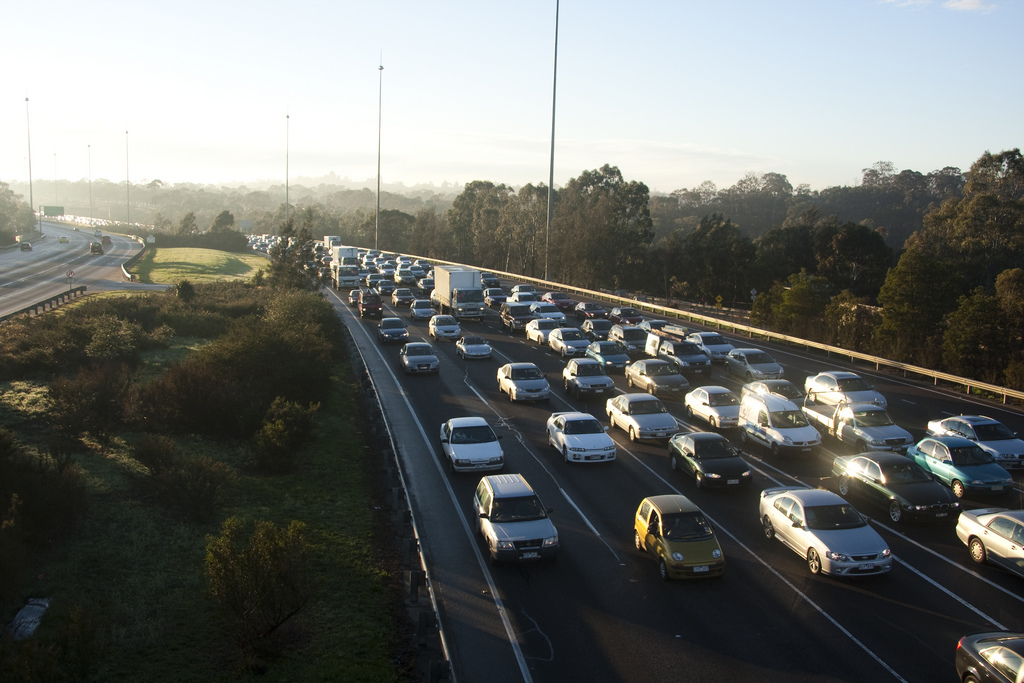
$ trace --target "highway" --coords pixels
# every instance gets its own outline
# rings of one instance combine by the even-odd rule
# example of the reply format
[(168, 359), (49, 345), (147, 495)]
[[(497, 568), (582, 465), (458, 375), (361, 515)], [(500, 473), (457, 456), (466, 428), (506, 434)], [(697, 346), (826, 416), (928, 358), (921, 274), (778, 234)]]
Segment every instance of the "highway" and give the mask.
[[(692, 480), (670, 470), (664, 443), (631, 443), (620, 429), (609, 432), (618, 444), (618, 460), (609, 464), (569, 465), (547, 444), (544, 423), (551, 411), (584, 409), (608, 424), (603, 402), (580, 403), (562, 393), (560, 375), (565, 362), (547, 349), (500, 331), (496, 314), (462, 324), (465, 331), (483, 335), (494, 348), (493, 360), (461, 361), (451, 342), (431, 342), (425, 322), (411, 320), (406, 311), (385, 310), (407, 321), (411, 340), (430, 341), (442, 359), (439, 376), (404, 376), (398, 365), (398, 345), (384, 347), (376, 340), (376, 320), (360, 321), (344, 300), (348, 292), (328, 293), (362, 351), (400, 445), (400, 456), (452, 659), (455, 681), (766, 681), (955, 681), (954, 649), (961, 634), (984, 630), (1024, 630), (1022, 580), (992, 567), (973, 565), (949, 522), (891, 524), (883, 510), (859, 507), (891, 547), (896, 561), (889, 575), (851, 580), (811, 575), (804, 559), (762, 533), (757, 514), (758, 492), (774, 485), (801, 485), (837, 489), (830, 477), (832, 457), (851, 452), (827, 437), (815, 458), (776, 458), (756, 446), (742, 448), (756, 478), (749, 490), (697, 490)], [(539, 493), (559, 531), (561, 550), (556, 563), (491, 566), (476, 533), (470, 499), (480, 475), (451, 475), (440, 458), (438, 427), (445, 419), (462, 415), (483, 415), (503, 438), (507, 472), (520, 472)], [(679, 492), (694, 500), (712, 520), (726, 556), (726, 574), (720, 579), (665, 583), (659, 579), (656, 564), (633, 548), (632, 517), (642, 497)], [(765, 347), (785, 368), (787, 379), (801, 386), (805, 376), (829, 369), (852, 369), (870, 379), (887, 398), (891, 416), (919, 439), (928, 419), (951, 414), (986, 414), (1024, 432), (1024, 417), (1016, 411), (815, 357), (740, 339), (733, 345)], [(549, 403), (513, 404), (497, 390), (496, 369), (509, 361), (534, 361), (546, 374), (554, 393)], [(997, 505), (1021, 506), (1020, 473), (1014, 494), (996, 500), (964, 500), (967, 508)], [(703, 422), (687, 420), (681, 403), (668, 403), (682, 431), (710, 429)], [(740, 385), (717, 366), (709, 382), (739, 391)], [(618, 375), (617, 392), (627, 391), (623, 377)], [(724, 433), (739, 446), (737, 434)]]
[[(133, 287), (138, 289), (147, 287), (125, 281), (120, 269), (121, 265), (142, 248), (140, 243), (125, 236), (110, 234), (112, 244), (105, 246), (105, 255), (90, 255), (89, 243), (98, 240), (94, 233), (84, 227), (76, 231), (71, 227), (43, 221), (43, 237), (33, 239), (31, 251), (21, 251), (17, 246), (0, 251), (0, 317), (74, 287), (85, 285), (92, 291)], [(59, 242), (62, 236), (68, 238), (66, 243)]]

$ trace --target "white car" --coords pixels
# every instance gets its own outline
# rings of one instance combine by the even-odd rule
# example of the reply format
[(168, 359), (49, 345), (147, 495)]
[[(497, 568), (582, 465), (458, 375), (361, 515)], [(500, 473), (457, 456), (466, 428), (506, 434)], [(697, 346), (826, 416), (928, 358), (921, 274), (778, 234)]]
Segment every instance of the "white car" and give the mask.
[(701, 386), (687, 393), (684, 398), (684, 403), (687, 414), (691, 418), (696, 416), (706, 421), (712, 428), (732, 428), (738, 426), (740, 407), (740, 401), (729, 389), (719, 386)]
[(984, 416), (960, 416), (928, 421), (928, 434), (936, 436), (960, 436), (975, 442), (983, 449), (988, 452), (996, 463), (1008, 470), (1024, 468), (1024, 443), (1014, 432), (997, 420)]
[(554, 330), (559, 328), (559, 322), (551, 319), (533, 319), (526, 324), (525, 331), (526, 337), (528, 341), (534, 341), (539, 345), (546, 344), (550, 333)]
[(578, 412), (556, 412), (547, 419), (546, 427), (549, 444), (562, 454), (566, 462), (606, 462), (616, 459), (616, 447), (614, 442), (606, 432), (608, 428), (603, 425), (593, 416), (588, 413)]
[(546, 318), (555, 320), (559, 322), (565, 322), (566, 318), (565, 314), (559, 309), (557, 305), (546, 302), (538, 301), (531, 304), (530, 310), (537, 318)]
[(474, 336), (462, 336), (456, 343), (456, 354), (464, 359), (486, 359), (491, 358), (492, 350), (490, 346), (482, 337), (473, 335)]
[(667, 439), (678, 430), (677, 422), (665, 407), (661, 400), (647, 393), (633, 393), (620, 395), (606, 400), (606, 412), (612, 427), (617, 427), (626, 431), (631, 441), (642, 439)]
[(450, 419), (440, 426), (440, 444), (452, 472), (499, 470), (504, 467), (504, 454), (499, 442), (501, 437), (497, 436), (484, 419), (479, 417), (462, 417)]
[(961, 512), (959, 516), (956, 531), (958, 537), (968, 548), (972, 560), (979, 564), (990, 562), (1024, 578), (1024, 511), (999, 508), (989, 508)]
[(428, 332), (431, 337), (435, 339), (442, 339), (457, 340), (462, 334), (460, 325), (452, 315), (435, 315), (430, 318), (428, 326)]
[(735, 348), (721, 335), (715, 332), (695, 332), (687, 336), (686, 340), (696, 344), (710, 359), (714, 363), (725, 363), (728, 355)]
[(855, 373), (840, 371), (830, 371), (807, 377), (805, 381), (805, 392), (808, 401), (821, 403), (835, 406), (842, 402), (849, 403), (873, 403), (883, 408), (887, 407), (887, 401), (872, 385)]
[(548, 344), (552, 351), (558, 353), (564, 358), (568, 356), (572, 357), (585, 355), (587, 348), (591, 342), (577, 328), (572, 327), (567, 328), (561, 327), (550, 332), (548, 336)]
[(827, 490), (791, 487), (775, 487), (762, 491), (759, 502), (759, 515), (765, 537), (769, 539), (777, 538), (806, 561), (810, 572), (842, 576), (856, 576), (886, 573), (892, 569), (891, 551), (882, 538), (852, 506), (838, 495)]
[(497, 370), (497, 378), (499, 391), (508, 395), (510, 401), (537, 400), (548, 400), (550, 396), (550, 387), (542, 371), (534, 363), (508, 363)]

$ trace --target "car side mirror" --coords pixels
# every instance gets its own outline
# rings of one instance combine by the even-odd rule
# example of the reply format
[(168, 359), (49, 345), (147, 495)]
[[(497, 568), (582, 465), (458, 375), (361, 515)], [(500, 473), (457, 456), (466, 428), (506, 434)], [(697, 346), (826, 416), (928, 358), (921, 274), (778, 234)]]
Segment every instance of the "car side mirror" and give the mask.
[(440, 443), (445, 444), (450, 443), (449, 439), (445, 438), (441, 438), (443, 439), (440, 439)]
[(793, 521), (792, 523), (792, 527), (795, 528), (802, 528), (803, 526), (802, 522), (797, 521)]
[(607, 431), (611, 428), (608, 426), (603, 426), (603, 428), (606, 432)]
[(479, 518), (484, 519), (485, 519), (489, 518), (489, 514), (485, 511), (481, 511), (479, 514)]

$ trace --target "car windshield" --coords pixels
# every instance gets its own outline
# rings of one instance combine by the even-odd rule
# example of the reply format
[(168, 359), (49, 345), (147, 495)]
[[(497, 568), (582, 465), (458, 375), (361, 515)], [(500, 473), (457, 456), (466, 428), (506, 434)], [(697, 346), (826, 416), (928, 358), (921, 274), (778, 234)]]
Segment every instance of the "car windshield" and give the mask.
[(829, 530), (858, 528), (866, 525), (865, 521), (852, 505), (844, 503), (840, 504), (817, 506), (812, 506), (805, 508), (805, 519), (808, 529), (817, 530)]
[(485, 291), (485, 295), (491, 297), (503, 294), (503, 290), (499, 288), (490, 288)]
[(435, 325), (455, 325), (456, 323), (455, 319), (450, 316), (437, 316), (435, 319)]
[(645, 331), (638, 328), (630, 327), (622, 330), (622, 338), (627, 341), (636, 342), (645, 341), (647, 337), (647, 333)]
[(720, 407), (738, 405), (738, 399), (731, 393), (726, 393), (708, 393), (709, 402), (709, 406), (716, 406)]
[(972, 425), (979, 441), (988, 441), (1007, 440), (1017, 438), (1015, 434), (1007, 427), (1001, 423), (997, 422), (977, 424)]
[(636, 309), (626, 307), (628, 308), (622, 308), (618, 311), (620, 316), (631, 317), (636, 317), (640, 315)]
[(536, 520), (545, 518), (547, 515), (539, 499), (535, 496), (526, 496), (510, 498), (494, 498), (489, 518), (492, 523), (504, 523)]
[(411, 297), (412, 295), (411, 291), (406, 288), (399, 288), (394, 292), (394, 296), (399, 297)]
[(722, 336), (718, 335), (706, 335), (702, 337), (702, 343), (706, 346), (716, 346), (725, 345), (728, 343)]
[(580, 340), (584, 339), (584, 338), (580, 331), (574, 328), (567, 328), (563, 330), (562, 335), (562, 339), (566, 341), (573, 340)]
[(565, 434), (571, 434), (575, 435), (582, 434), (594, 434), (603, 433), (604, 429), (601, 423), (595, 419), (576, 419), (566, 421), (565, 425), (563, 430)]
[(858, 423), (863, 427), (870, 427), (887, 426), (895, 424), (885, 410), (865, 410), (863, 411), (855, 411), (854, 416)]
[(520, 368), (513, 368), (511, 372), (511, 379), (543, 379), (543, 374), (539, 368), (535, 367), (522, 367)]
[(616, 342), (601, 342), (597, 347), (599, 353), (606, 355), (622, 355), (623, 351), (621, 346)]
[(754, 365), (759, 364), (767, 364), (774, 363), (774, 361), (767, 353), (747, 353), (746, 357), (748, 364)]
[(584, 310), (589, 311), (596, 311), (603, 310), (603, 307), (601, 305), (594, 303), (584, 303)]
[(412, 308), (417, 309), (427, 309), (431, 308), (429, 301), (423, 300), (413, 301)]
[(381, 329), (399, 329), (404, 328), (404, 323), (399, 320), (390, 320), (386, 319), (381, 322)]
[(479, 345), (486, 344), (482, 337), (476, 336), (472, 336), (463, 338), (463, 345)]
[(378, 295), (372, 294), (367, 294), (363, 293), (361, 297), (362, 304), (380, 304), (380, 299)]
[(793, 399), (801, 397), (801, 390), (790, 382), (782, 382), (782, 383), (766, 385), (769, 392), (778, 394), (788, 399)]
[(918, 465), (912, 461), (908, 460), (904, 462), (887, 463), (882, 465), (882, 471), (886, 482), (891, 484), (900, 483), (917, 483), (930, 481), (930, 476)]
[(496, 436), (490, 427), (485, 425), (460, 427), (453, 430), (449, 440), (451, 444), (476, 444), (492, 442), (496, 440)]
[(482, 303), (484, 298), (482, 290), (476, 289), (471, 289), (469, 290), (457, 290), (455, 293), (455, 300), (460, 303)]
[(589, 329), (596, 331), (606, 331), (610, 329), (612, 325), (612, 323), (606, 319), (595, 319), (590, 321)]
[(960, 467), (987, 464), (993, 462), (992, 458), (988, 453), (978, 446), (966, 446), (962, 447), (954, 447), (949, 449), (953, 465)]
[(724, 439), (712, 439), (704, 441), (695, 442), (695, 457), (699, 459), (718, 459), (735, 457), (736, 453), (731, 444)]
[(537, 290), (531, 285), (521, 284), (516, 287), (516, 292), (533, 292)]
[(660, 400), (640, 400), (629, 403), (629, 414), (635, 415), (666, 413), (667, 410)]
[(549, 299), (556, 300), (565, 300), (569, 298), (566, 294), (558, 292), (554, 292), (549, 295)]
[(786, 411), (777, 411), (771, 413), (771, 419), (772, 423), (776, 428), (781, 429), (795, 428), (809, 426), (804, 414), (798, 410), (788, 410)]
[(713, 531), (710, 525), (702, 513), (698, 511), (685, 513), (665, 514), (662, 519), (663, 537), (670, 540), (693, 540), (707, 538), (713, 536)]
[(543, 319), (537, 321), (536, 325), (537, 329), (542, 330), (552, 330), (558, 328), (558, 322), (552, 319)]
[(683, 356), (684, 355), (703, 355), (703, 354), (697, 345), (691, 342), (676, 342), (674, 345), (674, 349), (675, 355)]
[(850, 392), (869, 391), (873, 389), (865, 380), (859, 377), (852, 378), (838, 378), (837, 380), (840, 392)]
[(430, 346), (426, 344), (417, 344), (413, 345), (406, 345), (405, 350), (405, 354), (409, 356), (422, 356), (433, 355), (433, 352)]
[(647, 374), (650, 376), (664, 376), (677, 374), (672, 366), (667, 363), (653, 363), (647, 365)]
[(605, 374), (602, 368), (598, 363), (590, 363), (578, 364), (576, 368), (578, 376), (597, 376)]

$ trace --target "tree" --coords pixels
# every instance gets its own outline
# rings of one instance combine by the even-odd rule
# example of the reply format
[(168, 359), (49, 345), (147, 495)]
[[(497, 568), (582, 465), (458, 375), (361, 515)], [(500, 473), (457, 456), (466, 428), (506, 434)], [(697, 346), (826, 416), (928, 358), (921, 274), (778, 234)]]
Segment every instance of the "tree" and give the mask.
[(476, 241), (476, 228), (481, 225), (481, 212), (492, 211), (500, 207), (499, 196), (506, 196), (512, 191), (506, 185), (496, 185), (489, 181), (473, 181), (466, 184), (462, 193), (454, 200), (451, 208), (448, 212), (448, 221), (451, 237), (448, 253), (443, 255), (444, 258), (465, 263), (476, 263), (474, 248)]
[[(505, 255), (490, 266), (500, 270), (516, 272), (535, 277), (543, 275), (543, 262), (547, 221), (547, 212), (548, 192), (545, 184), (537, 185), (527, 184), (520, 189), (518, 193), (509, 196), (501, 210), (498, 234), (505, 240)], [(555, 192), (554, 201), (557, 207), (559, 194)]]
[(948, 371), (958, 375), (995, 383), (1002, 378), (1010, 348), (1006, 331), (1006, 321), (998, 299), (988, 294), (980, 286), (971, 295), (960, 298), (957, 310), (949, 314), (942, 345), (943, 364)]
[(217, 215), (211, 227), (211, 232), (231, 229), (234, 227), (235, 219), (234, 215), (229, 210), (224, 210)]
[(720, 214), (713, 214), (702, 219), (697, 229), (686, 237), (682, 251), (683, 259), (676, 270), (676, 275), (681, 279), (685, 278), (695, 290), (696, 295), (711, 300), (720, 295), (733, 306), (741, 300), (748, 300), (749, 285), (746, 275), (757, 251), (750, 239), (740, 233), (739, 229)]
[(0, 182), (0, 245), (13, 244), (16, 235), (31, 233), (34, 228), (35, 218), (31, 207), (12, 191), (7, 183)]
[(196, 216), (192, 211), (188, 211), (181, 219), (177, 233), (179, 235), (185, 236), (194, 234), (198, 231), (197, 228)]
[(815, 232), (814, 245), (818, 274), (828, 279), (837, 290), (850, 290), (854, 295), (874, 298), (884, 281), (888, 270), (892, 265), (893, 253), (880, 234), (863, 225), (847, 223), (841, 226), (830, 225), (822, 226)]

